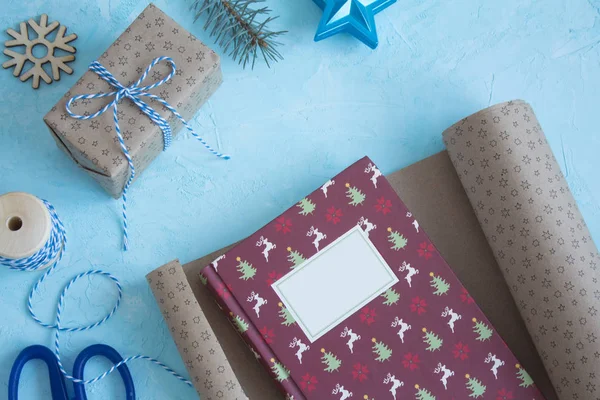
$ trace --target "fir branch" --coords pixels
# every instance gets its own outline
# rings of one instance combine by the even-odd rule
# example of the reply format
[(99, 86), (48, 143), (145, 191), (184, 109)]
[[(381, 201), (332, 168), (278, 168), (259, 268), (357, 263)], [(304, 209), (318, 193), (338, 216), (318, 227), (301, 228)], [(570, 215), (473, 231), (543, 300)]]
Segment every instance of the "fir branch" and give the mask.
[(281, 44), (274, 39), (288, 31), (281, 31), (274, 32), (267, 29), (267, 25), (278, 17), (269, 16), (261, 22), (256, 19), (261, 17), (266, 16), (272, 11), (267, 7), (251, 8), (253, 6), (265, 1), (263, 0), (195, 0), (192, 8), (196, 13), (196, 21), (201, 15), (206, 15), (206, 21), (204, 27), (220, 46), (235, 60), (244, 67), (251, 61), (253, 67), (260, 51), (268, 67), (271, 60), (275, 62), (283, 59), (276, 47)]

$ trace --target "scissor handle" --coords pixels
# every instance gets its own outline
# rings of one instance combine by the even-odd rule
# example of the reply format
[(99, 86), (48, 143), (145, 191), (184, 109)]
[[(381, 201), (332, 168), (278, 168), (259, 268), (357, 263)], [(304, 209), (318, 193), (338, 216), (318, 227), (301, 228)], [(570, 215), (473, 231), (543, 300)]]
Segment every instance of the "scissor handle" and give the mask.
[(68, 400), (68, 396), (65, 382), (57, 361), (55, 354), (47, 347), (39, 345), (33, 345), (26, 348), (17, 356), (10, 373), (8, 388), (8, 400), (18, 400), (18, 393), (20, 377), (23, 369), (26, 363), (35, 359), (39, 359), (43, 361), (47, 364), (49, 375), (52, 397), (53, 400)]
[[(124, 360), (122, 357), (115, 349), (107, 345), (98, 344), (92, 345), (81, 351), (75, 361), (73, 369), (73, 377), (77, 379), (84, 380), (84, 371), (86, 363), (92, 358), (98, 356), (102, 356), (108, 359), (113, 363), (116, 364)], [(135, 400), (135, 390), (132, 378), (129, 370), (126, 364), (122, 364), (118, 369), (125, 386), (127, 400)], [(81, 383), (74, 383), (75, 399), (80, 400), (88, 400), (85, 391), (85, 385)]]

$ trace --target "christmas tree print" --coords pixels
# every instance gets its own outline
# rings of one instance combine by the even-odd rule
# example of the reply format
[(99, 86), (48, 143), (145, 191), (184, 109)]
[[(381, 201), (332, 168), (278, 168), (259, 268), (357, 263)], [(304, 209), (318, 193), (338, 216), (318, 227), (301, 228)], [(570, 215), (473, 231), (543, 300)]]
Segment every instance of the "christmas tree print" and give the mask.
[(471, 378), (469, 374), (466, 374), (465, 377), (467, 380), (466, 386), (469, 391), (471, 392), (469, 396), (469, 397), (478, 398), (482, 397), (486, 391), (486, 386), (481, 383), (482, 382), (474, 378)]
[(478, 319), (474, 318), (471, 320), (475, 323), (473, 331), (477, 334), (478, 334), (477, 340), (482, 341), (489, 340), (493, 334), (493, 332), (491, 328), (481, 321), (477, 321), (477, 320)]
[(287, 308), (284, 306), (282, 302), (279, 302), (278, 305), (280, 308), (278, 314), (283, 321), (281, 323), (282, 325), (289, 326), (295, 323), (295, 319), (294, 318)]
[(533, 385), (533, 381), (529, 374), (518, 364), (516, 364), (516, 368), (518, 369), (517, 376), (521, 381), (520, 385), (518, 386), (527, 388)]
[(240, 257), (235, 258), (238, 262), (237, 271), (241, 273), (240, 279), (246, 280), (250, 279), (253, 279), (256, 273), (256, 269), (249, 263), (246, 261), (242, 261)]
[(315, 210), (316, 206), (310, 199), (306, 198), (303, 198), (297, 205), (300, 209), (299, 214), (303, 215), (307, 215), (312, 214)]
[(372, 341), (374, 344), (372, 348), (373, 353), (377, 354), (376, 361), (382, 362), (387, 360), (390, 358), (392, 354), (392, 350), (387, 346), (383, 343), (376, 340), (376, 338), (372, 338)]
[(440, 349), (443, 343), (443, 338), (442, 340), (439, 336), (432, 332), (427, 330), (428, 329), (424, 328), (422, 330), (425, 334), (423, 337), (424, 343), (428, 344), (427, 350), (432, 352)]
[(334, 354), (330, 352), (326, 352), (326, 351), (323, 347), (320, 352), (324, 354), (321, 358), (322, 363), (327, 367), (323, 371), (330, 372), (337, 371), (341, 365), (342, 361), (337, 358)]
[(208, 280), (206, 276), (204, 274), (200, 273), (199, 276), (199, 278), (202, 284), (206, 286), (207, 284), (207, 280)]
[(293, 269), (297, 266), (306, 261), (306, 258), (300, 253), (294, 250), (293, 251), (291, 247), (287, 247), (287, 251), (289, 252), (288, 257), (288, 261), (292, 264), (291, 269)]
[(450, 284), (445, 281), (444, 279), (439, 276), (437, 276), (432, 272), (429, 274), (431, 278), (432, 277), (431, 283), (431, 287), (435, 289), (434, 294), (439, 296), (443, 295), (447, 293), (450, 287)]
[(396, 231), (393, 231), (391, 227), (388, 227), (387, 231), (389, 232), (388, 239), (388, 241), (392, 244), (391, 249), (397, 251), (404, 248), (407, 244), (407, 240), (403, 235)]
[(247, 331), (249, 326), (247, 322), (242, 318), (238, 315), (234, 316), (232, 312), (230, 312), (230, 316), (232, 317), (232, 321), (239, 333), (243, 333)]
[(360, 190), (355, 187), (351, 186), (349, 183), (345, 183), (347, 184), (345, 185), (348, 190), (346, 192), (346, 197), (350, 199), (349, 205), (355, 206), (359, 205), (363, 203), (366, 197)]
[(275, 379), (280, 382), (281, 382), (289, 378), (290, 371), (284, 366), (273, 358), (269, 359), (273, 365), (271, 368), (272, 373), (275, 375)]
[(397, 303), (400, 297), (400, 296), (393, 288), (389, 288), (386, 292), (381, 295), (385, 300), (382, 304), (390, 306)]
[(414, 388), (417, 389), (417, 393), (415, 395), (415, 399), (418, 400), (436, 400), (436, 397), (427, 390), (423, 388), (421, 388), (417, 383)]

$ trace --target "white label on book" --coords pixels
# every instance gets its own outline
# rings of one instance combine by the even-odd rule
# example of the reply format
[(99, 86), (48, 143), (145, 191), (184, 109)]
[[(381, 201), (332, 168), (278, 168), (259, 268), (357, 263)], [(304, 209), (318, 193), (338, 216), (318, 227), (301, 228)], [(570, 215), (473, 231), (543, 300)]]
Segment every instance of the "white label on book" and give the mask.
[(356, 226), (277, 281), (272, 286), (285, 306), (295, 319), (309, 340), (313, 342), (334, 328), (340, 323), (398, 282), (398, 278), (360, 227)]

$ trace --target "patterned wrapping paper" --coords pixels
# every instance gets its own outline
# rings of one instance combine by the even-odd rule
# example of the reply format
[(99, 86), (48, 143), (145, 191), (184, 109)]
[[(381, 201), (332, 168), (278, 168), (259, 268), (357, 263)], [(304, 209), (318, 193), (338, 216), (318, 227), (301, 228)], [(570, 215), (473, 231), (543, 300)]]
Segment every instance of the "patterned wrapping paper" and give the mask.
[(493, 106), (462, 120), (444, 132), (444, 142), (482, 227), (559, 396), (563, 400), (600, 400), (600, 314), (600, 288), (598, 284), (600, 256), (539, 123), (529, 104), (518, 100)]
[(189, 283), (182, 267), (178, 261), (174, 261), (155, 270), (147, 275), (147, 279), (182, 358), (190, 375), (191, 380), (202, 400), (248, 400), (227, 358), (193, 293), (189, 288)]
[[(154, 5), (150, 4), (125, 31), (98, 59), (123, 85), (130, 85), (137, 80), (152, 60), (160, 56), (170, 56), (178, 67), (175, 76), (169, 81), (149, 92), (161, 97), (177, 110), (188, 121), (217, 89), (222, 81), (219, 56)], [(65, 108), (67, 102), (71, 97), (82, 94), (109, 92), (115, 89), (89, 69), (43, 118), (59, 147), (96, 180), (113, 197), (118, 198), (130, 173), (128, 165), (117, 140), (112, 109), (93, 120), (77, 120), (69, 116)], [(119, 106), (119, 122), (125, 142), (133, 159), (137, 178), (141, 173), (164, 148), (162, 131), (129, 100), (124, 100)], [(114, 99), (83, 100), (73, 103), (72, 111), (81, 115), (94, 113)], [(154, 67), (142, 85), (148, 85), (166, 77), (171, 71), (167, 63), (163, 62)], [(169, 121), (174, 135), (180, 130), (181, 122), (157, 102), (149, 100), (148, 104)]]
[[(295, 400), (309, 399), (388, 398), (415, 398), (420, 400), (481, 398), (544, 399), (531, 379), (483, 314), (389, 184), (367, 157), (355, 163), (204, 269), (202, 273), (224, 311), (238, 326), (239, 330), (287, 395)], [(399, 279), (397, 283), (315, 341), (311, 343), (270, 285), (358, 224), (368, 235), (369, 239)], [(316, 282), (308, 290), (324, 290), (335, 282)], [(365, 265), (364, 275), (370, 271)]]

